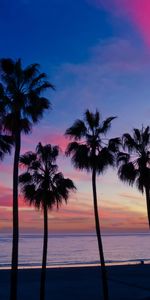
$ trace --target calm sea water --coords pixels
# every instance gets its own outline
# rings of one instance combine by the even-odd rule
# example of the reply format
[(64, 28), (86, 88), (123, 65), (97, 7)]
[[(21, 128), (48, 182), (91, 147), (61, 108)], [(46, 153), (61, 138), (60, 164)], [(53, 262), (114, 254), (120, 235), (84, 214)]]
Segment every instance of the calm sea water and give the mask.
[[(82, 235), (78, 234), (70, 235), (64, 235), (49, 235), (48, 254), (48, 260), (47, 262), (48, 266), (64, 265), (81, 264), (95, 264), (99, 262), (97, 243), (96, 236), (91, 234), (92, 235)], [(150, 234), (137, 234), (135, 235), (108, 235), (102, 237), (105, 254), (105, 261), (111, 263), (122, 262), (120, 263), (127, 262), (137, 260), (150, 260)], [(30, 235), (24, 234), (20, 236), (19, 253), (19, 266), (41, 266), (42, 248), (43, 239), (42, 235)], [(0, 267), (10, 267), (11, 249), (11, 236), (6, 234), (2, 234), (0, 238)]]

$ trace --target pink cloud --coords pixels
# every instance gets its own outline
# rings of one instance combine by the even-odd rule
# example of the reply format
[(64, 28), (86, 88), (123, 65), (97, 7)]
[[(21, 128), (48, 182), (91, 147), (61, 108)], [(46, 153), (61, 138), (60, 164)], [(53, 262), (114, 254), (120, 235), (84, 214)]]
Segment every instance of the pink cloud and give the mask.
[(0, 185), (0, 206), (4, 206), (9, 207), (11, 205), (12, 199), (12, 189), (8, 187), (4, 186), (1, 184)]
[(82, 181), (86, 182), (89, 182), (90, 184), (91, 180), (91, 175), (92, 174), (88, 173), (74, 169), (73, 170), (65, 173), (65, 176), (70, 178), (74, 181), (77, 182), (75, 181), (80, 182), (84, 182)]
[[(0, 184), (0, 208), (3, 207), (7, 208), (12, 207), (13, 192), (12, 188), (5, 186), (1, 183)], [(20, 193), (19, 195), (19, 207), (25, 207), (29, 204), (25, 203), (23, 196)]]
[[(91, 231), (95, 230), (95, 225), (92, 199), (92, 195), (87, 193), (78, 193), (77, 198), (71, 197), (68, 202), (68, 205), (63, 204), (57, 212), (56, 208), (49, 212), (49, 216), (50, 228), (51, 231)], [(110, 231), (111, 229), (115, 231), (128, 230), (147, 230), (148, 226), (147, 222), (146, 209), (144, 213), (140, 211), (136, 211), (130, 210), (130, 206), (123, 206), (120, 204), (111, 203), (108, 201), (106, 201), (101, 204), (99, 202), (99, 212), (101, 219), (102, 230)], [(37, 212), (34, 208), (29, 207), (24, 201), (22, 195), (19, 199), (19, 206), (20, 226), (22, 230), (41, 230), (43, 225), (43, 212)], [(12, 209), (11, 211), (12, 203), (12, 190), (1, 186), (1, 191), (4, 196), (3, 201), (0, 201), (0, 212), (1, 226), (3, 229), (7, 229), (11, 228), (12, 224)]]
[(59, 145), (62, 151), (65, 151), (68, 141), (65, 137), (64, 134), (64, 132), (62, 132), (55, 128), (50, 128), (46, 126), (42, 128), (36, 128), (33, 130), (33, 134), (31, 135), (25, 136), (24, 134), (22, 141), (22, 148), (21, 152), (23, 153), (27, 151), (34, 151), (38, 143), (41, 142), (44, 144), (48, 144), (49, 143), (53, 145)]
[(103, 0), (95, 0), (95, 3), (99, 6), (104, 8), (110, 11), (115, 15), (122, 16), (129, 19), (129, 20), (137, 29), (141, 35), (147, 45), (150, 47), (150, 1), (148, 0), (107, 0), (109, 1)]
[(68, 141), (65, 137), (63, 133), (57, 132), (53, 133), (55, 134), (50, 134), (52, 133), (45, 135), (43, 139), (44, 143), (51, 143), (53, 145), (59, 145), (59, 146), (63, 152), (65, 151), (68, 143)]

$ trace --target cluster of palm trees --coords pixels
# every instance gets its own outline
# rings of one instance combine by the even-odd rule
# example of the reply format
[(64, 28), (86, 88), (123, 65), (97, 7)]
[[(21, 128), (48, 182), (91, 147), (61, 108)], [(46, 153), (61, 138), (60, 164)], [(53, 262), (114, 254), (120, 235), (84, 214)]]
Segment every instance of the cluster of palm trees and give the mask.
[[(18, 188), (19, 184), (25, 199), (29, 204), (43, 210), (44, 220), (44, 231), (43, 254), (41, 275), (40, 300), (45, 300), (45, 289), (46, 267), (48, 235), (48, 209), (52, 209), (56, 204), (57, 208), (63, 203), (63, 199), (66, 203), (72, 190), (73, 192), (76, 188), (72, 180), (68, 178), (64, 178), (63, 174), (58, 171), (58, 167), (56, 163), (59, 153), (59, 147), (48, 144), (43, 146), (40, 142), (37, 146), (35, 152), (28, 152), (21, 156), (20, 155), (22, 133), (27, 134), (31, 132), (32, 126), (38, 122), (43, 115), (44, 111), (51, 107), (51, 103), (47, 98), (42, 96), (46, 89), (54, 89), (54, 86), (48, 82), (46, 74), (40, 72), (39, 65), (33, 64), (23, 69), (21, 60), (14, 61), (11, 59), (0, 59), (0, 159), (2, 160), (6, 154), (11, 152), (12, 147), (14, 147), (13, 190), (13, 232), (10, 300), (17, 300), (18, 250), (19, 233), (18, 214)], [(92, 183), (95, 223), (101, 266), (102, 276), (103, 294), (105, 300), (109, 300), (107, 278), (101, 234), (100, 221), (98, 211), (96, 184), (96, 177), (106, 171), (109, 166), (118, 167), (118, 175), (121, 180), (132, 185), (135, 183), (141, 193), (145, 192), (146, 197), (149, 227), (150, 225), (150, 128), (134, 129), (132, 135), (126, 133), (122, 137), (108, 139), (107, 134), (115, 117), (110, 117), (103, 121), (98, 111), (93, 113), (86, 109), (83, 120), (77, 119), (71, 127), (67, 129), (65, 135), (69, 137), (70, 141), (66, 150), (66, 155), (71, 157), (71, 160), (75, 168), (92, 173)], [(19, 163), (23, 166), (25, 170), (19, 177)]]
[[(31, 132), (32, 126), (42, 118), (44, 111), (50, 108), (51, 104), (47, 98), (42, 96), (43, 92), (48, 89), (54, 89), (53, 85), (47, 81), (47, 77), (45, 73), (41, 73), (38, 64), (33, 64), (23, 69), (20, 59), (16, 61), (9, 59), (1, 59), (0, 62), (0, 159), (3, 159), (5, 154), (10, 153), (12, 146), (14, 147), (13, 184), (13, 230), (12, 253), (11, 283), (10, 292), (10, 300), (17, 300), (18, 255), (19, 229), (18, 206), (18, 186), (20, 181), (21, 189), (26, 199), (28, 199), (30, 204), (34, 204), (37, 208), (42, 208), (44, 213), (44, 233), (43, 256), (41, 279), (40, 299), (44, 299), (45, 274), (47, 251), (48, 225), (47, 209), (57, 205), (58, 208), (63, 199), (67, 201), (70, 191), (75, 189), (73, 182), (69, 179), (65, 179), (62, 173), (58, 172), (58, 168), (56, 162), (59, 152), (59, 148), (49, 145), (43, 146), (39, 143), (34, 154), (30, 152), (20, 158), (21, 141), (22, 133), (27, 134)], [(19, 177), (19, 163), (23, 164), (26, 168), (26, 172)]]

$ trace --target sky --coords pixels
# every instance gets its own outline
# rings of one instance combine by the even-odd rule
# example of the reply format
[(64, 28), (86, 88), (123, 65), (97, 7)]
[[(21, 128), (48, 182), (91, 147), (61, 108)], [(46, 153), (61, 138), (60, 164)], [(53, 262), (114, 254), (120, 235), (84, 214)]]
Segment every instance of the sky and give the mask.
[[(73, 180), (77, 188), (77, 193), (71, 194), (67, 205), (62, 205), (58, 211), (55, 209), (49, 213), (49, 232), (94, 232), (94, 220), (92, 198), (91, 175), (75, 170), (71, 164), (70, 159), (65, 157), (64, 152), (68, 141), (64, 136), (65, 130), (72, 125), (75, 120), (82, 117), (87, 108), (94, 112), (97, 108), (101, 113), (103, 119), (110, 116), (118, 116), (113, 122), (110, 137), (120, 136), (126, 132), (132, 132), (132, 128), (138, 128), (149, 125), (150, 113), (150, 30), (150, 0), (39, 0), (0, 0), (0, 17), (1, 39), (0, 52), (1, 57), (21, 58), (24, 66), (35, 62), (40, 64), (41, 70), (47, 73), (50, 82), (55, 85), (56, 90), (47, 92), (47, 96), (52, 104), (52, 110), (46, 113), (42, 121), (33, 130), (31, 135), (22, 137), (22, 152), (34, 150), (38, 142), (49, 143), (60, 146), (62, 150), (58, 163), (60, 169), (65, 175)], [(134, 188), (128, 186), (119, 181), (116, 170), (109, 169), (106, 174), (98, 177), (97, 182), (98, 199), (100, 220), (103, 233), (134, 232), (148, 232), (145, 197)], [(7, 157), (0, 165), (0, 232), (12, 232), (12, 177), (13, 153), (11, 157)], [(43, 227), (43, 215), (25, 203), (23, 197), (19, 193), (19, 211), (20, 229), (24, 232), (41, 232)]]

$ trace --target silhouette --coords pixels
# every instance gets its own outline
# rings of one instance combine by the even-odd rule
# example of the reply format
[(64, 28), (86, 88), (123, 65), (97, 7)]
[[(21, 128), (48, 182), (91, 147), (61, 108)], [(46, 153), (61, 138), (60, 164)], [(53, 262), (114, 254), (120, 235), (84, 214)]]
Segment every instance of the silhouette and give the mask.
[(33, 205), (37, 208), (43, 210), (44, 218), (44, 232), (43, 255), (41, 277), (40, 296), (40, 300), (45, 300), (45, 292), (46, 270), (47, 253), (48, 237), (48, 209), (52, 209), (56, 205), (58, 209), (64, 200), (67, 203), (68, 198), (71, 191), (76, 189), (71, 179), (65, 179), (62, 173), (58, 172), (58, 166), (55, 164), (59, 154), (59, 148), (56, 146), (51, 146), (50, 144), (43, 146), (40, 142), (36, 149), (36, 153), (30, 152), (25, 153), (20, 159), (20, 163), (26, 168), (26, 172), (19, 176), (19, 182), (21, 186), (21, 190), (27, 202), (31, 205)]
[(122, 181), (127, 183), (132, 186), (135, 184), (139, 191), (143, 193), (145, 192), (146, 198), (149, 227), (150, 227), (150, 129), (148, 125), (146, 128), (142, 127), (142, 129), (133, 129), (133, 136), (127, 133), (123, 134), (122, 138), (122, 142), (123, 150), (128, 152), (120, 152), (118, 155), (118, 176)]
[(12, 257), (11, 282), (10, 300), (17, 300), (17, 286), (18, 252), (19, 231), (18, 216), (18, 166), (20, 153), (21, 143), (21, 134), (23, 133), (27, 134), (31, 132), (32, 124), (37, 123), (42, 116), (44, 111), (50, 107), (50, 103), (47, 98), (40, 96), (47, 88), (53, 88), (52, 84), (47, 81), (45, 73), (40, 73), (38, 64), (32, 64), (23, 69), (22, 67), (21, 60), (14, 61), (11, 59), (1, 59), (0, 62), (1, 89), (3, 89), (3, 98), (0, 99), (2, 103), (5, 108), (5, 116), (3, 119), (3, 128), (13, 136), (15, 151), (14, 157), (13, 176), (13, 234)]
[(5, 119), (5, 107), (4, 102), (3, 100), (5, 96), (4, 94), (4, 90), (2, 85), (0, 82), (0, 160), (3, 160), (5, 155), (11, 153), (12, 143), (13, 145), (13, 140), (12, 136), (5, 134), (4, 135), (3, 121), (4, 117)]
[(12, 145), (13, 144), (13, 140), (12, 140), (11, 136), (1, 134), (1, 131), (0, 134), (0, 160), (3, 160), (5, 155), (6, 154), (10, 154)]
[(106, 119), (105, 121), (101, 122), (101, 118), (99, 112), (97, 111), (93, 113), (86, 109), (83, 122), (82, 120), (76, 120), (72, 126), (68, 129), (67, 129), (65, 134), (70, 137), (73, 141), (69, 143), (66, 151), (66, 155), (71, 157), (72, 162), (75, 168), (92, 172), (93, 203), (94, 205), (95, 223), (101, 264), (103, 289), (104, 299), (107, 300), (109, 299), (108, 290), (107, 277), (105, 265), (100, 225), (98, 213), (97, 197), (96, 184), (96, 175), (102, 174), (109, 166), (113, 166), (115, 163), (115, 158), (114, 153), (118, 150), (119, 140), (118, 138), (107, 140), (103, 139), (107, 133), (111, 126), (112, 121), (116, 117), (111, 117)]

